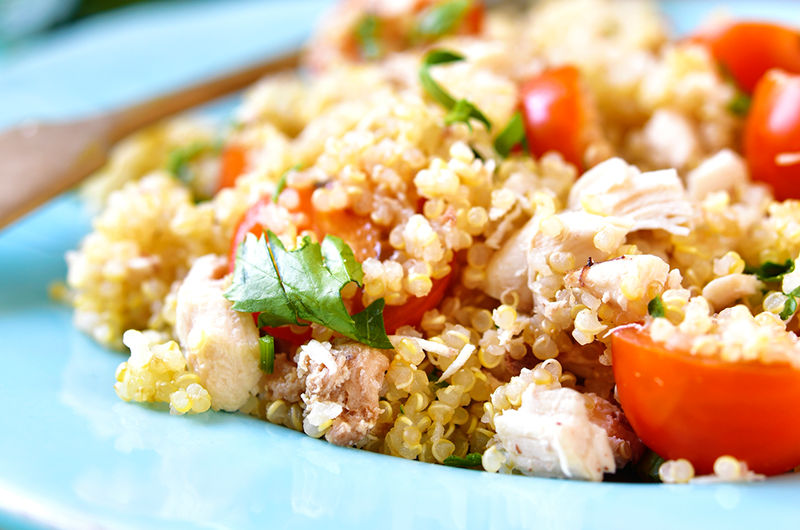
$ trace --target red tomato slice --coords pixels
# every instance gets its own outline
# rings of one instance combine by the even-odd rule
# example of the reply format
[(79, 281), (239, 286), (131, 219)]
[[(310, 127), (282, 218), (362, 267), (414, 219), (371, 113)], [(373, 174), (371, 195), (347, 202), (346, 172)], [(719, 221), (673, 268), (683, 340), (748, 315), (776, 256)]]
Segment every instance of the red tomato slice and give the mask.
[(777, 199), (800, 198), (800, 75), (792, 75), (776, 70), (771, 70), (759, 82), (753, 97), (744, 132), (744, 151), (752, 178), (771, 184)]
[(219, 189), (234, 186), (237, 179), (245, 170), (247, 164), (246, 157), (246, 151), (242, 146), (235, 144), (230, 144), (223, 149), (220, 160)]
[(580, 72), (574, 66), (564, 66), (545, 71), (527, 80), (521, 87), (522, 106), (528, 144), (533, 154), (538, 157), (551, 150), (560, 152), (564, 159), (581, 169), (583, 165), (583, 155), (587, 145), (591, 105), (581, 81)]
[(696, 36), (692, 40), (706, 44), (716, 60), (726, 67), (740, 86), (749, 93), (753, 91), (760, 78), (771, 68), (780, 68), (792, 73), (800, 73), (800, 33), (797, 29), (766, 22), (744, 21), (730, 23), (711, 29)]
[(640, 328), (623, 328), (612, 335), (613, 366), (620, 403), (633, 429), (646, 445), (665, 459), (687, 458), (701, 474), (711, 473), (715, 459), (720, 456), (731, 455), (746, 462), (753, 471), (769, 475), (785, 472), (800, 464), (800, 371), (787, 364), (772, 364), (729, 362), (695, 356), (684, 352), (671, 351), (653, 341)]
[(383, 312), (384, 320), (384, 324), (387, 334), (394, 334), (398, 328), (407, 325), (415, 326), (420, 323), (425, 312), (438, 306), (444, 296), (453, 274), (452, 272), (441, 278), (433, 280), (431, 289), (427, 295), (420, 297), (411, 297), (402, 305), (386, 305)]

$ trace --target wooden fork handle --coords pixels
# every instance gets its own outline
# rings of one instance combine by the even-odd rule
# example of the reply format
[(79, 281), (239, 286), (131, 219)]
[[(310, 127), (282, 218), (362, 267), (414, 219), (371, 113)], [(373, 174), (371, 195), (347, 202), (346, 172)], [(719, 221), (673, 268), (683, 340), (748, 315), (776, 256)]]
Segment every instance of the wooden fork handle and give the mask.
[(243, 88), (265, 75), (296, 68), (299, 62), (299, 52), (295, 51), (242, 69), (192, 85), (168, 94), (118, 110), (88, 118), (58, 123), (34, 123), (24, 124), (0, 133), (0, 228), (74, 185), (106, 163), (109, 150), (117, 141), (143, 127), (164, 118)]

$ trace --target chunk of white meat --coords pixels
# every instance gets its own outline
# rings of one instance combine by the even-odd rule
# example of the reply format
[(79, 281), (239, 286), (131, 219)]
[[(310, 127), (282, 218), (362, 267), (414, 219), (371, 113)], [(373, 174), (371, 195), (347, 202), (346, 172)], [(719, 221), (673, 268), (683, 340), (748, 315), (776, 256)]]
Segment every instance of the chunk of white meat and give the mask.
[(650, 229), (666, 231), (678, 235), (686, 235), (689, 231), (688, 225), (693, 215), (693, 209), (688, 200), (680, 178), (674, 169), (654, 171), (642, 173), (634, 166), (628, 164), (620, 158), (612, 158), (587, 171), (574, 185), (568, 198), (568, 207), (573, 210), (582, 210), (597, 215), (622, 217), (631, 223), (631, 231)]
[(748, 180), (748, 173), (745, 163), (739, 155), (729, 149), (723, 149), (705, 160), (687, 174), (686, 180), (688, 195), (693, 201), (701, 201), (712, 193), (725, 191), (732, 197), (737, 196)]
[(564, 282), (567, 287), (587, 292), (604, 303), (608, 304), (615, 310), (618, 324), (638, 321), (645, 317), (649, 300), (656, 294), (663, 292), (669, 276), (669, 265), (659, 257), (651, 255), (624, 255), (618, 258), (602, 262), (588, 264), (582, 268), (566, 275)]
[(518, 300), (517, 307), (520, 311), (528, 311), (532, 306), (532, 299), (531, 290), (527, 287), (528, 277), (528, 268), (527, 257), (534, 236), (538, 228), (538, 219), (534, 218), (509, 238), (501, 248), (493, 254), (487, 266), (487, 280), (484, 291), (489, 295), (499, 300), (503, 300), (510, 296), (516, 296)]
[(256, 390), (257, 384), (262, 375), (259, 365), (258, 331), (250, 314), (233, 311), (231, 302), (224, 298), (223, 293), (227, 286), (227, 262), (223, 256), (207, 255), (197, 259), (178, 290), (175, 331), (192, 371), (198, 375), (202, 384), (208, 390), (213, 408), (230, 411), (238, 410)]
[(610, 440), (605, 430), (590, 420), (584, 396), (569, 388), (548, 388), (532, 384), (523, 391), (519, 408), (505, 410), (495, 416), (496, 440), (505, 451), (513, 469), (527, 475), (568, 478), (601, 481), (604, 473), (616, 471), (616, 464)]
[(715, 311), (719, 311), (734, 304), (739, 299), (755, 294), (762, 288), (762, 284), (755, 275), (739, 273), (732, 273), (712, 280), (703, 288), (702, 295), (709, 303)]
[(701, 150), (698, 135), (693, 125), (686, 117), (679, 113), (668, 109), (660, 109), (655, 111), (641, 132), (641, 141), (651, 163), (655, 167), (675, 168), (681, 170), (695, 162), (700, 155)]
[(389, 362), (386, 356), (379, 350), (357, 343), (348, 343), (338, 346), (313, 340), (301, 347), (296, 356), (298, 376), (305, 379), (305, 390), (301, 397), (305, 404), (303, 428), (307, 435), (315, 437), (325, 436), (326, 440), (337, 445), (359, 445), (374, 427), (380, 414), (379, 394)]

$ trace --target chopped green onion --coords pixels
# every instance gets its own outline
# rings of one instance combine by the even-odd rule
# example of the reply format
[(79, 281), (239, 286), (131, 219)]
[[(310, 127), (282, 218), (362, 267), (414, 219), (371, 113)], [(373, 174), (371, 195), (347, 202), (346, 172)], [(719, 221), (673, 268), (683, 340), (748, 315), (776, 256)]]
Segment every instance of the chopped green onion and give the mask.
[(447, 50), (433, 49), (426, 54), (419, 72), (420, 83), (427, 94), (448, 111), (445, 120), (446, 126), (459, 121), (469, 124), (470, 118), (480, 121), (486, 126), (487, 130), (491, 130), (491, 124), (484, 114), (471, 103), (465, 99), (456, 100), (435, 81), (429, 71), (431, 66), (463, 61), (465, 56)]
[(269, 374), (272, 374), (274, 369), (274, 339), (271, 335), (266, 335), (259, 338), (259, 342), (260, 360), (259, 365), (262, 371)]
[(375, 15), (368, 12), (359, 22), (355, 29), (355, 36), (358, 43), (361, 55), (365, 59), (372, 60), (380, 58), (382, 54), (381, 46), (379, 41), (380, 25), (380, 19)]
[(415, 34), (422, 38), (430, 40), (440, 37), (456, 29), (466, 13), (470, 5), (470, 0), (450, 0), (433, 6), (422, 13), (421, 14), (416, 27)]
[(649, 301), (648, 306), (648, 312), (652, 317), (657, 318), (663, 318), (665, 315), (665, 310), (661, 296), (657, 296)]
[(744, 273), (756, 275), (759, 280), (766, 282), (781, 281), (786, 273), (790, 273), (794, 271), (794, 260), (788, 259), (782, 264), (768, 261), (756, 268), (746, 267)]
[(477, 452), (465, 455), (465, 457), (460, 457), (453, 455), (448, 457), (443, 461), (444, 465), (459, 467), (476, 467), (481, 465), (482, 458), (482, 454)]
[(404, 408), (402, 404), (399, 404), (399, 407), (401, 414), (405, 415), (405, 413)]
[(494, 142), (494, 148), (502, 157), (507, 157), (515, 146), (520, 145), (526, 145), (526, 135), (521, 113), (516, 111), (504, 129), (499, 133)]

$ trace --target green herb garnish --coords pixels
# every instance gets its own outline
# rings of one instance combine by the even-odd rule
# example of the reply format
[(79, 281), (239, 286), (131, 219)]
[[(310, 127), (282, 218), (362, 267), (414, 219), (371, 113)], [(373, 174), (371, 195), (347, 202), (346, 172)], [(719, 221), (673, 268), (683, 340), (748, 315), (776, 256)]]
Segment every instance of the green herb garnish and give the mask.
[(658, 472), (661, 465), (665, 460), (653, 451), (648, 449), (637, 463), (635, 464), (634, 471), (637, 476), (642, 479), (649, 482), (661, 482), (661, 480)]
[(289, 172), (298, 170), (302, 167), (301, 164), (297, 164), (283, 172), (278, 181), (274, 192), (272, 198), (273, 203), (278, 203), (278, 198), (281, 193), (285, 188), (287, 184), (287, 179)]
[(768, 261), (759, 266), (754, 268), (750, 267), (745, 267), (745, 273), (756, 275), (759, 280), (766, 282), (781, 281), (785, 275), (794, 271), (794, 261), (788, 258), (783, 264)]
[(402, 404), (399, 404), (399, 409), (401, 414), (405, 415), (405, 413), (404, 408)]
[(426, 40), (433, 40), (444, 35), (449, 33), (457, 28), (470, 6), (470, 0), (451, 0), (440, 3), (429, 8), (421, 13), (414, 33), (418, 38)]
[(470, 453), (462, 457), (452, 455), (448, 457), (443, 461), (444, 465), (459, 467), (476, 467), (481, 465), (482, 457), (482, 453)]
[(734, 114), (741, 117), (745, 117), (749, 110), (751, 103), (751, 96), (738, 89), (733, 98), (728, 102), (727, 109)]
[(361, 264), (355, 259), (352, 249), (339, 238), (328, 235), (319, 245), (306, 236), (297, 250), (287, 251), (275, 233), (268, 232), (267, 239), (249, 234), (237, 250), (232, 284), (225, 293), (225, 297), (234, 302), (232, 309), (243, 312), (259, 312), (258, 325), (273, 327), (290, 324), (305, 325), (309, 322), (317, 323), (354, 340), (373, 347), (384, 349), (392, 349), (383, 322), (384, 299), (378, 299), (356, 315), (349, 315), (341, 296), (341, 290), (352, 281), (361, 286), (363, 278)]
[(427, 52), (419, 72), (419, 76), (422, 87), (429, 96), (445, 108), (448, 112), (445, 118), (446, 126), (459, 121), (471, 126), (468, 120), (475, 119), (486, 125), (487, 130), (491, 130), (491, 123), (481, 111), (466, 99), (456, 100), (434, 80), (428, 69), (433, 66), (455, 62), (463, 61), (465, 56), (446, 50), (437, 49)]
[(665, 315), (665, 309), (662, 300), (660, 296), (656, 296), (648, 302), (648, 312), (652, 317), (657, 318), (663, 318)]
[(521, 114), (518, 110), (511, 118), (506, 126), (498, 135), (494, 141), (494, 148), (502, 157), (508, 157), (512, 149), (519, 145), (526, 146), (527, 142), (524, 125)]
[(209, 152), (216, 150), (214, 143), (203, 141), (197, 141), (187, 145), (178, 147), (169, 152), (166, 164), (166, 170), (184, 183), (188, 183), (193, 179), (189, 170), (189, 164), (200, 155)]
[(789, 320), (796, 311), (798, 306), (797, 297), (800, 296), (800, 286), (788, 293), (783, 293), (788, 297), (785, 303), (783, 309), (779, 315), (783, 320)]
[(380, 20), (376, 15), (369, 13), (362, 17), (355, 29), (355, 37), (360, 49), (361, 56), (365, 59), (372, 60), (380, 58), (383, 52), (379, 41), (380, 25)]
[(273, 374), (275, 354), (274, 347), (274, 338), (268, 334), (259, 338), (259, 342), (260, 360), (259, 365), (262, 371), (269, 374)]

